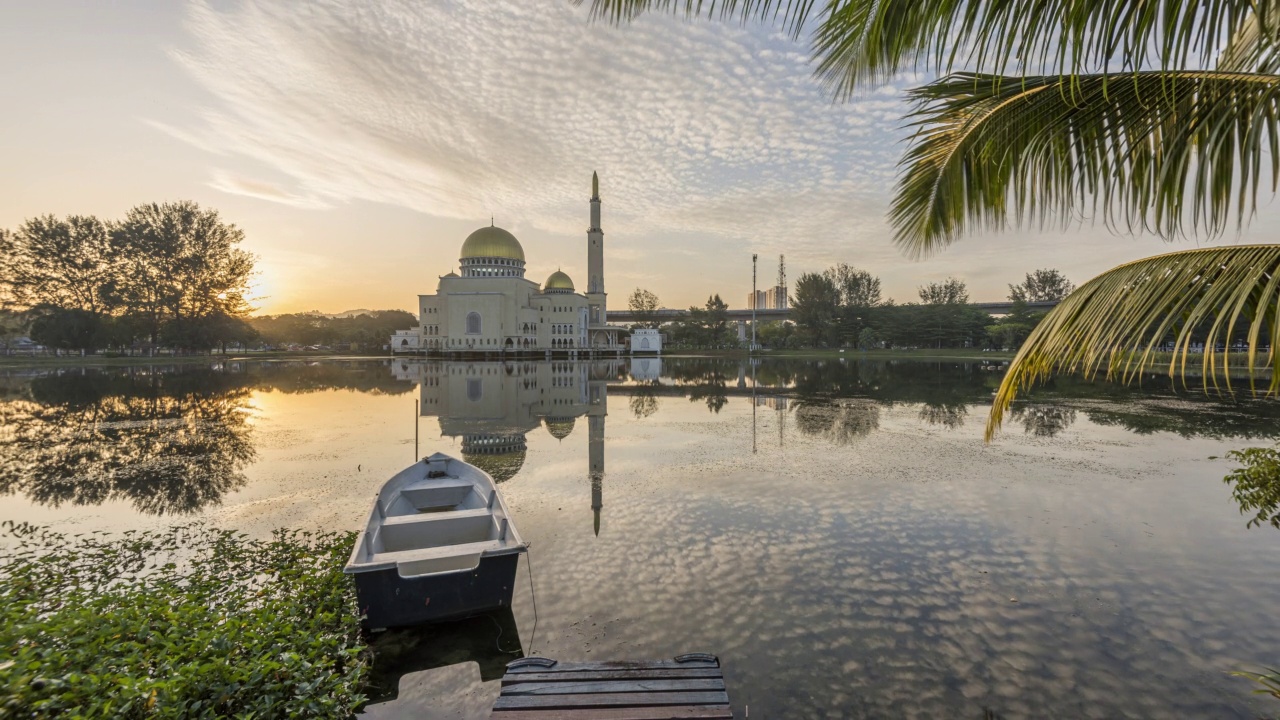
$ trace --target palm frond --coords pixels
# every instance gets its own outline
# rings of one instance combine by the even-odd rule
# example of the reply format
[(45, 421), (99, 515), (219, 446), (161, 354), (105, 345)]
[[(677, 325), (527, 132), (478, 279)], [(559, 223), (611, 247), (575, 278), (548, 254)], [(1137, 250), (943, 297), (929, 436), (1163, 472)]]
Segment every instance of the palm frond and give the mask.
[(1234, 32), (1219, 58), (1215, 69), (1226, 72), (1248, 72), (1277, 74), (1280, 70), (1280, 3), (1269, 5), (1266, 15), (1255, 14), (1247, 18), (1241, 26)]
[(918, 105), (912, 117), (919, 134), (901, 162), (903, 169), (890, 214), (899, 246), (911, 256), (925, 256), (951, 243), (971, 225), (1002, 230), (1011, 220), (1067, 223), (1088, 215), (1097, 215), (1110, 225), (1150, 230), (1169, 238), (1191, 233), (1220, 234), (1234, 217), (1241, 226), (1255, 210), (1258, 190), (1269, 170), (1271, 191), (1280, 177), (1280, 76), (1239, 73), (1190, 72), (1019, 78), (969, 74), (953, 75), (912, 91)]
[(942, 75), (962, 68), (997, 74), (1074, 74), (1100, 72), (1118, 67), (1125, 70), (1186, 68), (1191, 62), (1207, 68), (1214, 63), (1227, 39), (1242, 32), (1253, 17), (1271, 17), (1273, 0), (1224, 0), (1129, 2), (1110, 0), (1034, 0), (1019, 2), (981, 2), (974, 0), (775, 0), (591, 0), (592, 17), (614, 23), (627, 22), (646, 12), (670, 13), (728, 21), (763, 22), (780, 26), (795, 39), (809, 32), (820, 77), (842, 98), (864, 82), (882, 80), (908, 68), (930, 69)]
[[(986, 428), (986, 440), (991, 441), (1016, 394), (1056, 374), (1080, 373), (1089, 379), (1102, 374), (1108, 379), (1129, 383), (1157, 364), (1156, 353), (1161, 346), (1171, 343), (1173, 350), (1166, 372), (1185, 378), (1193, 359), (1199, 366), (1204, 389), (1231, 391), (1231, 340), (1244, 330), (1247, 346), (1244, 367), (1249, 373), (1249, 387), (1256, 391), (1255, 373), (1270, 365), (1269, 395), (1280, 392), (1280, 367), (1275, 356), (1280, 346), (1280, 244), (1208, 248), (1172, 253), (1128, 263), (1101, 274), (1072, 293), (1040, 322), (1014, 358), (995, 398)], [(1204, 343), (1203, 353), (1192, 352), (1195, 343)]]

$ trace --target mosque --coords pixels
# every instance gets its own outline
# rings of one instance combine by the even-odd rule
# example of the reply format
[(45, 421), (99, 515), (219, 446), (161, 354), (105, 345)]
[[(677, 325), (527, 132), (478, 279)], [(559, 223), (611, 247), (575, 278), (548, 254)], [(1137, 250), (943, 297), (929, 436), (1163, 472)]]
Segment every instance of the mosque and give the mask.
[(525, 277), (526, 258), (521, 244), (511, 232), (493, 225), (473, 231), (461, 245), (458, 271), (440, 276), (435, 295), (418, 295), (419, 326), (396, 334), (391, 337), (392, 354), (463, 355), (492, 355), (520, 353), (559, 354), (572, 356), (617, 355), (624, 349), (625, 328), (608, 325), (598, 176), (593, 172), (590, 205), (590, 225), (587, 231), (587, 292), (578, 292), (572, 279), (560, 269), (552, 273), (541, 286)]

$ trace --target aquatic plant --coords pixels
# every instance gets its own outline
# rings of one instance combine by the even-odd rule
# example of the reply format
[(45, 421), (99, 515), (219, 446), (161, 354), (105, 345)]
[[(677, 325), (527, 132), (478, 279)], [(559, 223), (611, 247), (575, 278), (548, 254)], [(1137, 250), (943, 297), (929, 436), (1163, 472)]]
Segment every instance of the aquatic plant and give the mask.
[(1230, 675), (1246, 678), (1258, 683), (1261, 687), (1253, 691), (1258, 694), (1268, 694), (1280, 700), (1280, 670), (1273, 668), (1263, 668), (1264, 672), (1260, 673), (1247, 671), (1234, 671)]
[(364, 700), (361, 690), (369, 662), (361, 645), (355, 593), (340, 569), (353, 539), (351, 534), (278, 531), (267, 541), (201, 525), (178, 526), (167, 530), (70, 536), (6, 520), (0, 532), (0, 715), (136, 718), (349, 716)]

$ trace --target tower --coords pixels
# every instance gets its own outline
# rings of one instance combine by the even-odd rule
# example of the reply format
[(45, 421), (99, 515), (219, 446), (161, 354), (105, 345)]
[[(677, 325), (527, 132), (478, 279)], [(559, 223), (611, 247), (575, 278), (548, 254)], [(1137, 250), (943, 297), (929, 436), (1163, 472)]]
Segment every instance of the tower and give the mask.
[(592, 195), (590, 201), (590, 225), (587, 231), (588, 247), (588, 277), (587, 296), (589, 308), (589, 327), (604, 326), (607, 322), (606, 297), (603, 268), (603, 232), (601, 228), (601, 202), (598, 186), (598, 175), (593, 171), (592, 182)]

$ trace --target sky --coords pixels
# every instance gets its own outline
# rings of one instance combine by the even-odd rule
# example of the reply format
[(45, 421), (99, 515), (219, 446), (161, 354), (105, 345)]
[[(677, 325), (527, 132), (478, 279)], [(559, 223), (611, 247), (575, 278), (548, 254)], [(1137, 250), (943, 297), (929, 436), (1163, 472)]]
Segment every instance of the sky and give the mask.
[[(469, 232), (492, 221), (520, 238), (535, 282), (559, 268), (584, 285), (591, 172), (600, 172), (609, 306), (621, 309), (637, 286), (654, 291), (666, 308), (701, 304), (714, 292), (741, 308), (751, 287), (751, 255), (760, 254), (759, 287), (772, 285), (783, 253), (790, 279), (843, 261), (880, 276), (886, 297), (915, 301), (918, 286), (954, 275), (967, 282), (973, 301), (999, 300), (1030, 270), (1056, 267), (1078, 284), (1122, 262), (1197, 245), (1113, 233), (1099, 225), (976, 233), (925, 261), (908, 260), (894, 246), (886, 215), (906, 139), (904, 92), (923, 78), (907, 74), (837, 104), (814, 78), (807, 48), (767, 26), (648, 16), (622, 28), (590, 22), (587, 9), (563, 0), (315, 0), (46, 1), (0, 4), (0, 163), (0, 227), (13, 228), (34, 215), (90, 214), (116, 219), (137, 203), (193, 199), (246, 231), (245, 248), (259, 257), (254, 302), (261, 313), (416, 307), (416, 295), (435, 291), (437, 277), (457, 268), (457, 251)], [(1268, 204), (1249, 228), (1214, 243), (1273, 242), (1277, 209)]]

